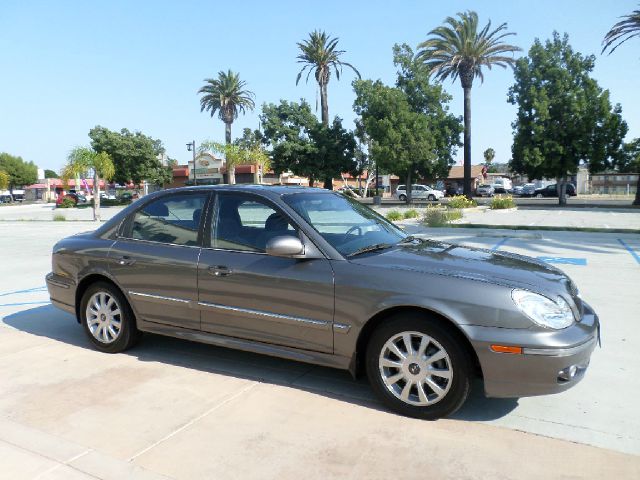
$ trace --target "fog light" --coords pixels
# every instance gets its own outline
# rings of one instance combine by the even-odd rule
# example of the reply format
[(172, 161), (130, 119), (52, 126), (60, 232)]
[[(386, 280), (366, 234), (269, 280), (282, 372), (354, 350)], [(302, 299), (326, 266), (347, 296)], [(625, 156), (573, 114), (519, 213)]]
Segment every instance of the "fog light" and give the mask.
[(565, 382), (569, 381), (574, 378), (578, 370), (578, 369), (577, 365), (573, 365), (563, 369), (558, 372), (558, 376), (557, 378), (559, 382)]

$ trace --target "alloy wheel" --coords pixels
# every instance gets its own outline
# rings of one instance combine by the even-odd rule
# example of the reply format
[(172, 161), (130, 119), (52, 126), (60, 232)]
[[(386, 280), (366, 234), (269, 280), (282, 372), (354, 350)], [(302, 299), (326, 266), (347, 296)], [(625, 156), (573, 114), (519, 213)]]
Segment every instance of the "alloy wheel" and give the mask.
[(445, 397), (451, 388), (453, 377), (453, 371), (450, 356), (440, 343), (425, 333), (414, 331), (407, 331), (396, 334), (383, 345), (379, 356), (378, 365), (381, 378), (383, 383), (390, 393), (400, 400), (408, 404), (416, 406), (427, 406), (437, 403)]
[(120, 306), (115, 297), (108, 292), (100, 291), (93, 294), (88, 301), (85, 312), (88, 329), (95, 339), (104, 344), (110, 344), (117, 340), (122, 331), (122, 314)]

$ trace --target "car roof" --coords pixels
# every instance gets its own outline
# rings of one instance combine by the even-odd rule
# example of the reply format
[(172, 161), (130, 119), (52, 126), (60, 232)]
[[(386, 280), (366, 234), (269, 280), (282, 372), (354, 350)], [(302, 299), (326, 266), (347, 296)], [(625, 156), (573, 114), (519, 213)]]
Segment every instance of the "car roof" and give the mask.
[(320, 193), (329, 194), (335, 192), (325, 189), (312, 187), (300, 186), (270, 185), (248, 184), (239, 184), (233, 185), (224, 184), (220, 185), (213, 185), (195, 186), (181, 187), (170, 189), (160, 191), (165, 194), (172, 193), (176, 193), (188, 191), (216, 191), (220, 192), (227, 191), (239, 192), (256, 193), (262, 194), (266, 196), (279, 196), (287, 194), (302, 193), (311, 193), (316, 194)]

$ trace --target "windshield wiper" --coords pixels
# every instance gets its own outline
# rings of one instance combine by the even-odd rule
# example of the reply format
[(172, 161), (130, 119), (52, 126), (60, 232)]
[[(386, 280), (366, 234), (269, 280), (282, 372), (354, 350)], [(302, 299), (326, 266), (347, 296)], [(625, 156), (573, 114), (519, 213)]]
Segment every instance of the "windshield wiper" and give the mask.
[(359, 255), (365, 253), (384, 249), (392, 247), (394, 245), (387, 243), (377, 243), (379, 244), (375, 244), (360, 248), (351, 253), (347, 255), (347, 257), (351, 257)]

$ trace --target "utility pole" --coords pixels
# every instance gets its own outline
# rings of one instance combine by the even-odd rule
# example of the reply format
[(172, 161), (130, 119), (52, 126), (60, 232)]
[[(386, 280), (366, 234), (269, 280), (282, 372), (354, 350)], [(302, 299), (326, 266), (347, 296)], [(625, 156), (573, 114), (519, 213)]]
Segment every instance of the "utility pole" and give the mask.
[(196, 145), (195, 140), (192, 140), (192, 142), (186, 144), (187, 148), (187, 151), (192, 151), (193, 160), (194, 178), (194, 185), (197, 185), (197, 181), (196, 166), (195, 162), (196, 156)]

